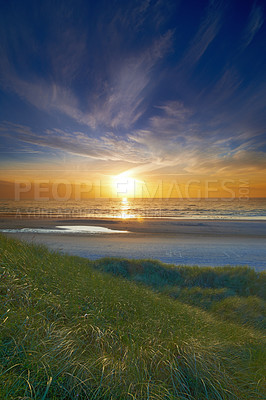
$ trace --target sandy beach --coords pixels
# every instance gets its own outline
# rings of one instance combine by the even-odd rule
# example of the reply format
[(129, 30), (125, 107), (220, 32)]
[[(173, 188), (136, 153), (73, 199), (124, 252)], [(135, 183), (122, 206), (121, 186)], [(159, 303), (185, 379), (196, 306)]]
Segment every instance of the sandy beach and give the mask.
[(125, 219), (113, 219), (109, 218), (103, 219), (97, 218), (93, 219), (49, 218), (13, 218), (0, 216), (0, 229), (11, 228), (9, 229), (32, 228), (53, 228), (58, 225), (62, 226), (66, 225), (81, 226), (98, 226), (110, 228), (114, 230), (126, 230), (132, 233), (168, 234), (179, 234), (184, 235), (186, 234), (234, 236), (257, 236), (266, 238), (266, 221), (260, 220), (243, 220), (191, 219), (169, 219), (165, 218)]
[[(95, 259), (107, 256), (131, 258), (151, 258), (180, 265), (218, 266), (229, 265), (248, 265), (258, 270), (266, 269), (266, 221), (228, 220), (192, 220), (148, 219), (137, 220), (103, 219), (20, 219), (0, 218), (0, 230), (13, 229), (12, 233), (6, 231), (5, 234), (30, 242), (46, 245), (53, 250)], [(75, 232), (76, 227), (97, 227), (108, 228), (108, 233)], [(72, 227), (74, 231), (64, 231), (63, 227)], [(21, 233), (20, 229), (29, 229)]]

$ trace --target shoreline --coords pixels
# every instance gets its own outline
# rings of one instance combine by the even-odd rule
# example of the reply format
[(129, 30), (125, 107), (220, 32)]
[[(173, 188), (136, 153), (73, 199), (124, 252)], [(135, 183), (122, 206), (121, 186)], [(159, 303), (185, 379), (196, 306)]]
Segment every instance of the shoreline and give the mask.
[(0, 216), (0, 229), (7, 229), (38, 228), (51, 229), (57, 226), (96, 226), (110, 228), (113, 230), (127, 231), (131, 233), (166, 234), (187, 235), (210, 235), (227, 236), (266, 237), (266, 221), (262, 220), (255, 220), (201, 219), (174, 219), (164, 218), (160, 219), (156, 218), (141, 219), (135, 218), (124, 219), (112, 218), (83, 218), (79, 219), (75, 218), (12, 218)]
[(153, 221), (192, 221), (196, 220), (203, 221), (243, 221), (266, 222), (266, 217), (262, 216), (258, 217), (248, 217), (244, 218), (242, 217), (228, 218), (221, 217), (217, 218), (207, 217), (172, 217), (146, 216), (130, 217), (112, 216), (106, 217), (108, 216), (87, 216), (89, 217), (81, 216), (82, 217), (75, 216), (71, 217), (66, 215), (62, 216), (41, 216), (39, 215), (35, 216), (24, 214), (19, 216), (12, 214), (6, 214), (2, 213), (4, 214), (0, 214), (0, 219), (9, 220), (28, 220), (35, 221), (43, 220), (41, 221), (66, 220), (77, 220), (85, 221), (89, 220), (116, 221)]
[[(210, 266), (215, 267), (228, 265), (232, 266), (247, 265), (259, 271), (266, 269), (266, 221), (199, 220), (193, 219), (180, 220), (158, 219), (143, 220), (91, 219), (52, 219), (48, 220), (38, 219), (14, 219), (0, 218), (0, 231), (6, 229), (13, 229), (18, 231), (2, 233), (9, 237), (13, 237), (29, 243), (45, 245), (51, 250), (83, 257), (93, 260), (105, 257), (117, 257), (131, 259), (153, 259), (176, 265), (187, 265)], [(57, 227), (99, 227), (108, 228), (108, 232), (81, 232), (82, 228), (77, 234), (74, 228), (68, 232), (60, 231)], [(24, 228), (30, 231), (19, 231)], [(121, 233), (115, 231), (127, 231)], [(42, 232), (41, 229), (48, 230)]]

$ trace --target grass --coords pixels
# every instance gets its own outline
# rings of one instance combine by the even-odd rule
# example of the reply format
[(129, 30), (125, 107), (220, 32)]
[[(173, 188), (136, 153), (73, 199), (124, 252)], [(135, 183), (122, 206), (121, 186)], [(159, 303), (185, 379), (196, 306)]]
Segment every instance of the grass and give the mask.
[[(0, 398), (5, 399), (35, 399), (39, 400), (58, 399), (143, 399), (148, 400), (215, 399), (263, 399), (263, 386), (265, 347), (262, 325), (256, 320), (262, 311), (265, 276), (248, 269), (206, 269), (170, 267), (154, 261), (136, 261), (105, 259), (95, 262), (80, 258), (50, 252), (44, 247), (29, 245), (0, 236)], [(252, 303), (257, 310), (255, 315), (250, 308), (245, 321), (241, 319), (229, 322), (228, 308), (238, 316)], [(189, 304), (190, 298), (199, 299), (197, 306)], [(238, 303), (233, 300), (240, 299)]]
[(262, 272), (258, 273), (254, 270), (248, 267), (218, 267), (214, 268), (208, 267), (185, 267), (165, 264), (159, 261), (151, 260), (131, 260), (115, 258), (104, 258), (95, 261), (93, 265), (95, 269), (117, 276), (121, 276), (129, 280), (149, 287), (158, 293), (165, 294), (181, 302), (195, 306), (213, 313), (218, 317), (261, 329), (265, 331), (266, 325), (266, 273)]

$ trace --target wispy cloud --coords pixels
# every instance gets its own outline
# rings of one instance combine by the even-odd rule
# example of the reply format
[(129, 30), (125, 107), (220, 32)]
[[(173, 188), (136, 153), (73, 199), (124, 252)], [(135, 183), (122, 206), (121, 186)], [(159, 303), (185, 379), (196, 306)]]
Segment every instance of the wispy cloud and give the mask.
[(151, 82), (152, 76), (152, 69), (161, 58), (168, 52), (171, 45), (172, 37), (172, 31), (168, 31), (167, 33), (155, 41), (151, 47), (147, 49), (136, 57), (130, 57), (123, 60), (113, 75), (108, 85), (104, 99), (100, 99), (93, 108), (90, 118), (94, 117), (96, 125), (100, 124), (113, 128), (119, 127), (128, 128), (132, 126), (141, 116), (145, 112), (145, 108), (143, 104), (145, 97), (145, 91)]
[[(87, 104), (87, 111), (83, 111), (80, 106), (79, 100), (73, 91), (69, 88), (56, 83), (52, 83), (32, 75), (30, 81), (22, 78), (17, 74), (14, 66), (7, 56), (7, 52), (2, 48), (2, 61), (0, 67), (0, 73), (2, 77), (2, 87), (11, 90), (36, 107), (47, 112), (56, 111), (60, 111), (80, 123), (88, 126), (93, 129), (99, 126), (103, 126), (107, 129), (119, 127), (128, 128), (134, 124), (140, 117), (144, 113), (145, 109), (142, 103), (145, 96), (145, 90), (151, 82), (152, 75), (151, 73), (152, 69), (156, 64), (170, 49), (172, 37), (172, 31), (168, 31), (163, 35), (153, 42), (151, 46), (135, 56), (127, 57), (121, 61), (118, 67), (112, 72), (108, 82), (107, 81), (103, 92), (89, 93), (86, 100)], [(56, 77), (62, 70), (64, 78), (72, 77), (77, 67), (75, 62), (74, 64), (65, 59), (60, 59), (59, 55), (52, 58)], [(75, 45), (75, 41), (72, 45), (68, 45), (70, 51)], [(63, 65), (65, 61), (65, 68)]]
[[(260, 38), (259, 32), (264, 22), (263, 9), (255, 1), (252, 10), (245, 7), (239, 12), (238, 3), (227, 3), (222, 0), (213, 0), (193, 3), (193, 13), (187, 3), (173, 0), (139, 0), (132, 2), (116, 2), (117, 8), (109, 1), (92, 3), (91, 7), (84, 4), (84, 16), (75, 14), (75, 3), (67, 2), (49, 9), (44, 4), (44, 15), (39, 15), (40, 7), (34, 8), (35, 1), (28, 14), (23, 4), (24, 15), (11, 13), (7, 22), (0, 15), (0, 33), (2, 37), (0, 45), (0, 85), (4, 93), (11, 93), (17, 107), (15, 116), (3, 117), (14, 122), (1, 124), (0, 128), (5, 148), (14, 146), (13, 140), (21, 151), (34, 146), (48, 156), (61, 153), (67, 159), (77, 158), (82, 163), (91, 163), (107, 171), (110, 164), (115, 171), (126, 168), (133, 174), (144, 173), (212, 173), (229, 171), (231, 167), (241, 172), (245, 170), (245, 165), (259, 169), (264, 163), (262, 134), (266, 132), (263, 109), (265, 101), (263, 56), (259, 53), (255, 63), (250, 61), (249, 52), (257, 49), (249, 44)], [(176, 3), (180, 4), (180, 13), (176, 11)], [(235, 17), (240, 18), (239, 23), (235, 24)], [(259, 163), (254, 156), (257, 151)], [(228, 37), (233, 38), (229, 44)], [(8, 100), (5, 106), (8, 110)]]
[(110, 133), (103, 135), (98, 138), (90, 137), (83, 132), (68, 132), (60, 129), (46, 130), (45, 132), (35, 133), (29, 127), (21, 125), (6, 122), (0, 125), (0, 130), (3, 136), (14, 140), (54, 149), (62, 150), (68, 153), (99, 160), (109, 161), (118, 161), (125, 160), (134, 163), (146, 162), (145, 152), (140, 153), (137, 144), (129, 141), (129, 140), (116, 137), (114, 134)]
[[(216, 82), (212, 82), (204, 87), (202, 91), (196, 96), (196, 101), (200, 104), (208, 104), (211, 110), (218, 109), (220, 117), (221, 118), (224, 112), (225, 106), (229, 102), (233, 103), (237, 100), (235, 94), (241, 85), (243, 81), (243, 79), (235, 67), (233, 66), (226, 65), (225, 69), (217, 79)], [(217, 121), (217, 113), (214, 113), (216, 119)], [(225, 117), (222, 118), (225, 119)]]
[(215, 38), (218, 33), (221, 26), (222, 19), (223, 13), (223, 5), (222, 1), (216, 0), (211, 0), (206, 10), (206, 13), (204, 18), (201, 22), (198, 30), (191, 42), (178, 68), (183, 72), (194, 67), (195, 65), (200, 59), (204, 54), (209, 46)]
[(250, 166), (254, 160), (254, 167), (256, 170), (265, 168), (266, 157), (265, 153), (260, 152), (259, 162), (255, 161), (255, 155), (261, 145), (261, 140), (257, 140), (253, 133), (247, 132), (240, 132), (225, 136), (223, 130), (219, 125), (215, 126), (211, 120), (209, 126), (196, 123), (194, 119), (195, 115), (193, 111), (186, 108), (182, 103), (174, 102), (169, 102), (158, 107), (163, 110), (162, 115), (151, 117), (148, 125), (145, 130), (136, 131), (129, 136), (131, 140), (136, 142), (144, 148), (149, 156), (149, 162), (143, 164), (132, 168), (127, 172), (132, 174), (149, 172), (154, 171), (161, 171), (165, 173), (167, 170), (178, 173), (190, 173), (197, 174), (210, 171), (216, 173), (228, 171), (232, 168), (239, 171), (246, 171), (246, 166)]
[(252, 41), (254, 38), (256, 34), (262, 26), (264, 22), (263, 13), (263, 11), (261, 7), (254, 4), (250, 14), (248, 23), (246, 29), (244, 33), (242, 45), (242, 49), (246, 48)]
[(193, 112), (184, 107), (183, 103), (169, 102), (159, 106), (161, 110), (161, 116), (151, 117), (146, 129), (135, 131), (123, 138), (118, 137), (111, 132), (95, 138), (90, 136), (83, 132), (74, 132), (55, 129), (37, 133), (33, 132), (30, 128), (25, 126), (6, 122), (0, 125), (2, 135), (10, 139), (43, 147), (62, 151), (67, 154), (97, 161), (97, 165), (106, 170), (105, 163), (112, 163), (114, 171), (120, 168), (129, 174), (134, 175), (152, 173), (200, 174), (212, 172), (212, 174), (219, 173), (225, 174), (233, 170), (239, 173), (244, 173), (247, 169), (258, 171), (265, 169), (266, 165), (266, 158), (265, 153), (259, 151), (258, 143), (255, 138), (251, 139), (248, 134), (244, 134), (221, 139), (219, 131), (209, 131), (207, 135), (202, 133), (202, 128), (193, 122)]

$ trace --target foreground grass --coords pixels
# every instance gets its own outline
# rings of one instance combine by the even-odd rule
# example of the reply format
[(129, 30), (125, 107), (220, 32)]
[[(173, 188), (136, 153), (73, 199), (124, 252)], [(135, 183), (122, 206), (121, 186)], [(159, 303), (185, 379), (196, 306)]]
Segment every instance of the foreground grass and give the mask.
[[(263, 399), (263, 361), (265, 357), (262, 331), (253, 327), (242, 326), (238, 323), (224, 322), (212, 313), (184, 303), (167, 295), (155, 292), (142, 285), (96, 270), (108, 264), (107, 260), (96, 263), (89, 262), (85, 259), (52, 253), (42, 247), (28, 245), (0, 236), (1, 261), (0, 266), (0, 399), (150, 399)], [(189, 290), (196, 286), (189, 287), (180, 281), (179, 290)], [(263, 279), (259, 276), (255, 279), (258, 291)], [(254, 293), (247, 293), (243, 296), (236, 296), (244, 300)], [(169, 287), (177, 291), (179, 285), (175, 283)]]

